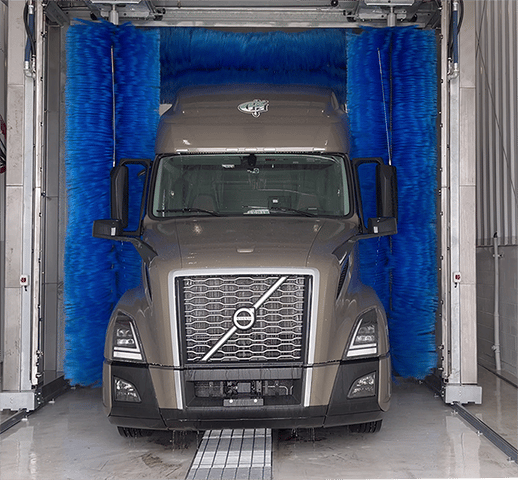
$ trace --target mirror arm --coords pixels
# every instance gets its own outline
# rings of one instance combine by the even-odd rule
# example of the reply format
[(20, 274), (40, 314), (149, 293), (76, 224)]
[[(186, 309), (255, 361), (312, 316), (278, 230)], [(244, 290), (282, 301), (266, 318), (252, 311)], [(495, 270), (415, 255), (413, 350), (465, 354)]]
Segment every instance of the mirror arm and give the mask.
[(128, 236), (115, 236), (109, 238), (115, 241), (130, 242), (134, 246), (144, 262), (148, 264), (157, 256), (157, 252), (148, 244), (142, 240), (136, 237)]
[(152, 261), (155, 256), (157, 256), (157, 252), (148, 244), (136, 236), (128, 235), (124, 234), (121, 221), (119, 220), (96, 220), (93, 224), (92, 236), (96, 238), (101, 238), (111, 240), (128, 242), (132, 243), (143, 260), (148, 264)]
[(340, 266), (345, 259), (349, 255), (358, 239), (363, 238), (363, 234), (357, 233), (342, 244), (335, 249), (332, 253), (338, 260)]
[(133, 244), (139, 254), (145, 263), (149, 265), (153, 258), (157, 256), (157, 252), (148, 244), (140, 239), (136, 237), (120, 237), (113, 240), (127, 241)]

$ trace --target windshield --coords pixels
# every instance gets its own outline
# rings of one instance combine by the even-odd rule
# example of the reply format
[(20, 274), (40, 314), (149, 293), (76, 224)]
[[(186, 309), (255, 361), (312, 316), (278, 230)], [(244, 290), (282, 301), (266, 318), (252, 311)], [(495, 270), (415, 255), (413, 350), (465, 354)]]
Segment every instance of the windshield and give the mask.
[(305, 215), (344, 216), (349, 214), (349, 193), (343, 158), (336, 156), (286, 154), (274, 154), (220, 155), (180, 155), (160, 158), (153, 195), (152, 214), (156, 217), (167, 218), (190, 215)]

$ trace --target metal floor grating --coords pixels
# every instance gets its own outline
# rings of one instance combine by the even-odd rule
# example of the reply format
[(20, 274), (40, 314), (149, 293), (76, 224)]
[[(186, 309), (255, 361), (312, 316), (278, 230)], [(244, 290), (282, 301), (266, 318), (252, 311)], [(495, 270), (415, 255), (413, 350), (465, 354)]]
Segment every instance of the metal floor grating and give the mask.
[(272, 476), (271, 459), (272, 439), (271, 429), (238, 429), (234, 430), (214, 430), (206, 431), (187, 476), (186, 480), (271, 480)]

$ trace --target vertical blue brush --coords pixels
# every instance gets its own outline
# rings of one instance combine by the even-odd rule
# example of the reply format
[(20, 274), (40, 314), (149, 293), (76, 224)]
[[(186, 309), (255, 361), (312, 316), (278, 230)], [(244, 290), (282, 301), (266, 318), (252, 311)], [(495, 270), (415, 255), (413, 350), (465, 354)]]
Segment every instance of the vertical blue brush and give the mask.
[[(398, 169), (399, 209), (398, 235), (392, 237), (390, 246), (384, 239), (361, 241), (360, 248), (362, 280), (375, 288), (387, 310), (394, 371), (404, 377), (423, 378), (432, 371), (436, 363), (434, 328), (438, 294), (438, 283), (436, 265), (436, 138), (435, 123), (437, 95), (436, 82), (436, 57), (434, 33), (411, 28), (374, 29), (366, 29), (359, 35), (349, 34), (348, 51), (348, 100), (352, 137), (352, 157), (375, 156), (387, 157), (387, 136), (383, 113), (385, 107), (390, 113), (389, 140), (392, 145), (392, 162)], [(383, 103), (379, 60), (382, 64), (385, 99)], [(374, 199), (374, 185), (362, 183), (363, 188), (371, 190)], [(365, 208), (372, 211), (373, 207), (367, 199)]]
[[(115, 95), (115, 149), (117, 161), (126, 158), (153, 158), (155, 138), (159, 117), (158, 113), (160, 90), (159, 33), (157, 29), (141, 30), (129, 24), (124, 24), (117, 29), (114, 45)], [(117, 248), (117, 291), (120, 296), (127, 290), (138, 285), (141, 277), (141, 259), (134, 247), (128, 243), (118, 243)], [(140, 179), (132, 178), (129, 195), (130, 202), (129, 209), (130, 224), (128, 228), (135, 231), (138, 227), (144, 178)]]
[[(389, 89), (389, 75), (381, 77), (379, 63), (381, 56), (382, 64), (389, 65), (390, 39), (386, 30), (369, 29), (359, 34), (349, 34), (347, 53), (347, 101), (351, 133), (351, 158), (372, 157), (382, 157), (387, 164), (388, 150), (385, 119), (385, 109), (389, 107), (383, 103), (385, 88), (385, 98)], [(388, 281), (389, 255), (389, 238), (376, 238), (360, 241), (361, 281), (375, 289), (387, 310), (390, 303), (390, 286)], [(375, 179), (371, 167), (360, 167), (364, 170), (369, 168), (360, 178), (364, 213), (366, 217), (376, 216), (376, 190)]]
[(116, 259), (112, 241), (92, 238), (92, 222), (99, 217), (109, 217), (109, 175), (113, 153), (111, 61), (112, 27), (108, 24), (79, 23), (68, 28), (66, 43), (67, 60), (65, 158), (67, 197), (67, 225), (65, 243), (64, 299), (65, 307), (65, 376), (72, 384), (89, 385), (98, 383), (101, 377), (105, 331), (111, 310), (117, 298), (113, 265)]
[(394, 293), (390, 318), (390, 327), (394, 369), (402, 376), (421, 379), (428, 375), (436, 365), (435, 335), (434, 334), (438, 296), (436, 212), (437, 144), (436, 122), (437, 108), (437, 58), (435, 32), (419, 30), (415, 28), (394, 29), (393, 36), (393, 147), (394, 162), (398, 169), (399, 205), (399, 234), (393, 237), (393, 283)]

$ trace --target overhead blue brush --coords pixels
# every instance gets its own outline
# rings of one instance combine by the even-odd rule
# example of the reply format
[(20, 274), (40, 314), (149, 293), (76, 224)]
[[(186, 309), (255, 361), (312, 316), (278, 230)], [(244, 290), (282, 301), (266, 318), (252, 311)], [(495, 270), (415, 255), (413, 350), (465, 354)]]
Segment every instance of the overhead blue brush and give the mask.
[(284, 84), (317, 85), (332, 88), (341, 102), (345, 102), (346, 74), (346, 36), (344, 30), (332, 29), (320, 29), (294, 33), (284, 32), (242, 33), (226, 32), (197, 28), (162, 28), (161, 33), (161, 102), (166, 103), (173, 103), (178, 89), (190, 85), (236, 84)]

